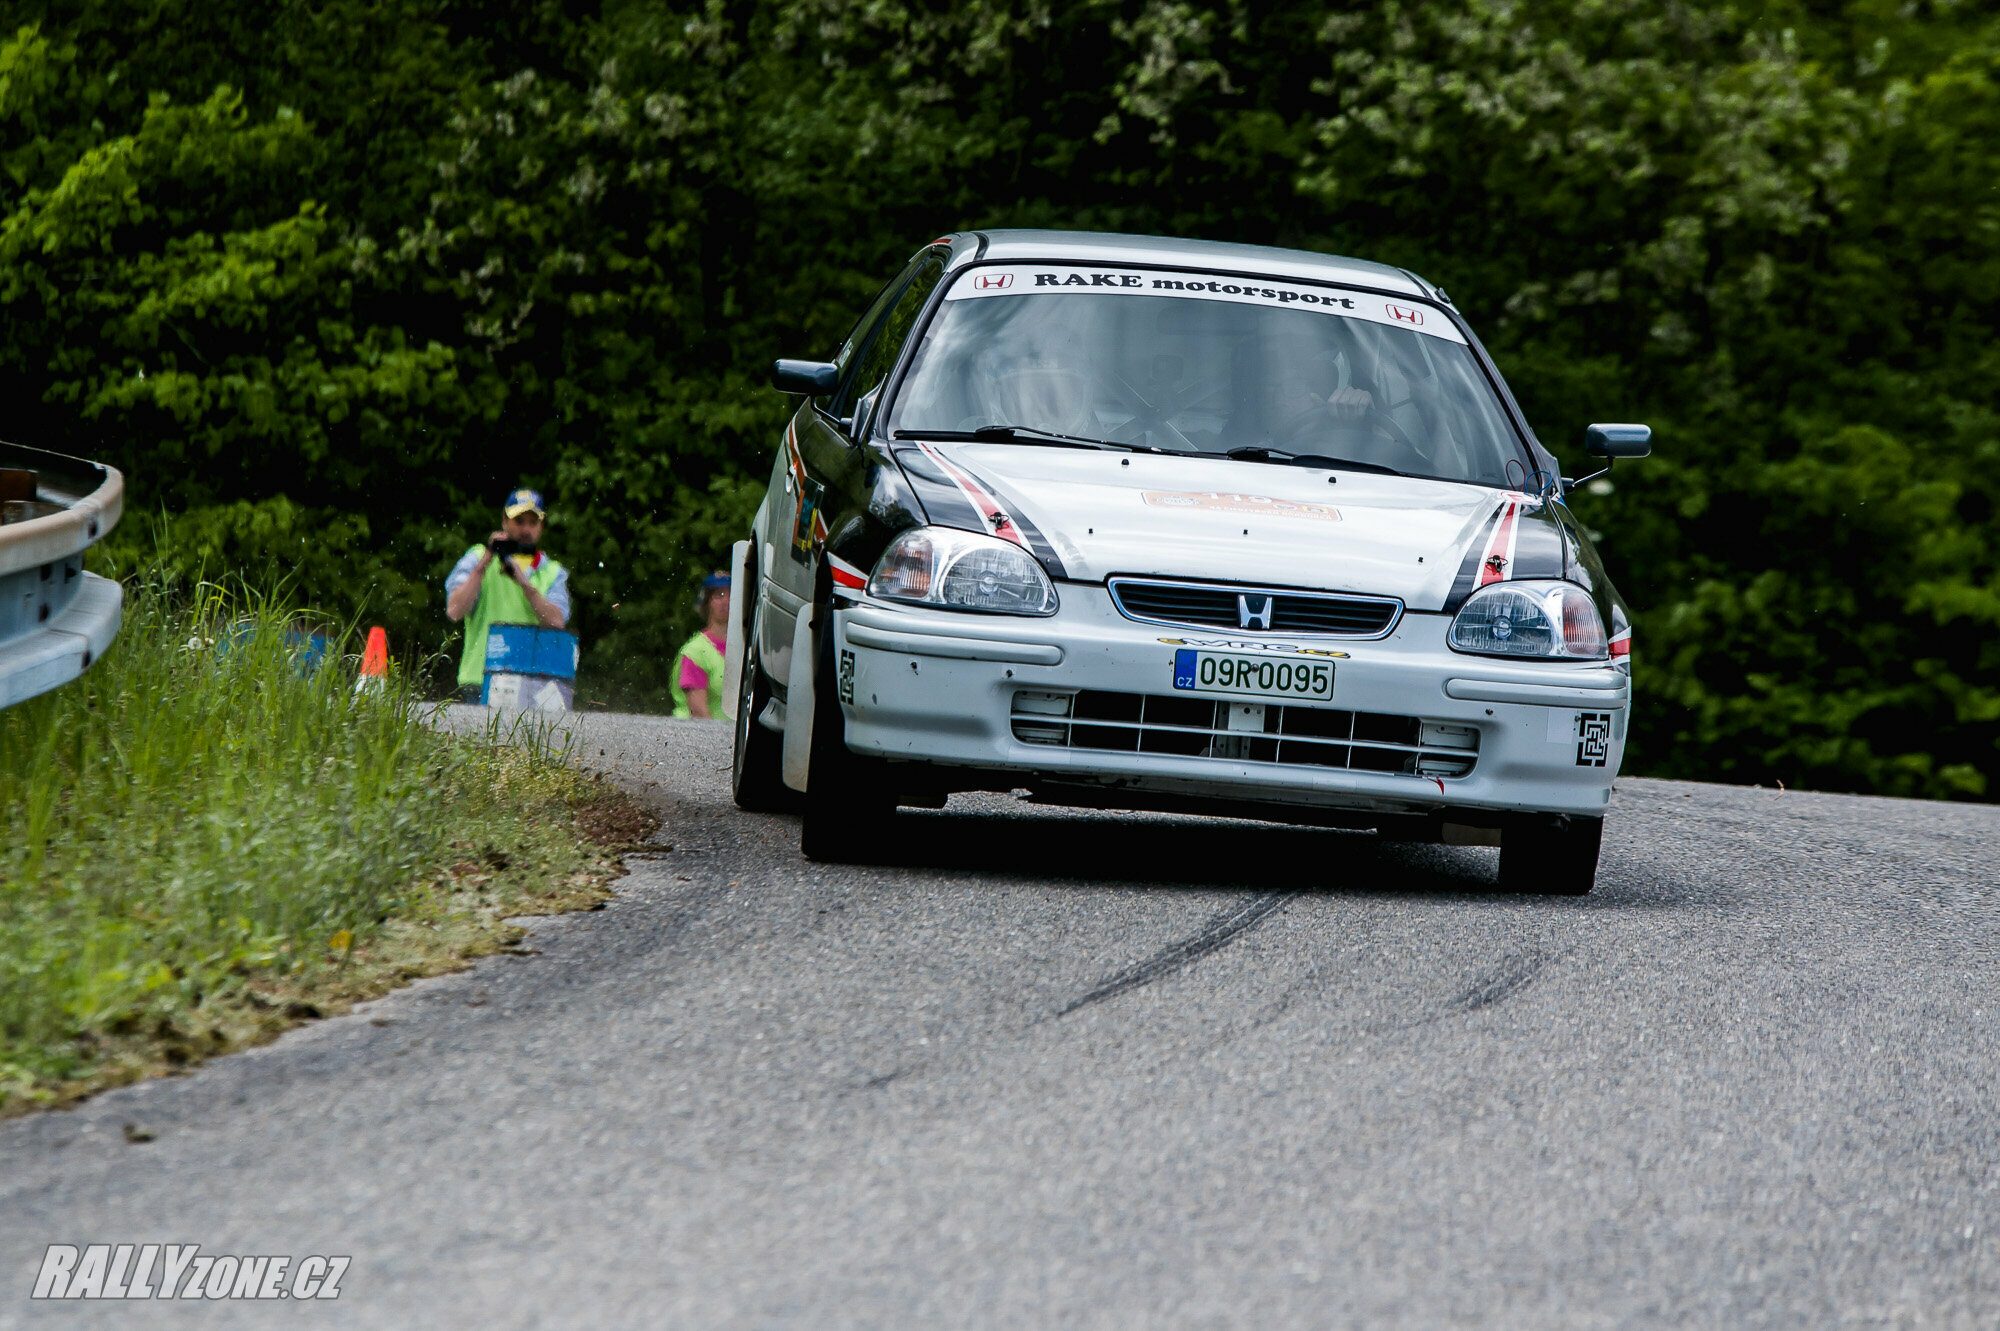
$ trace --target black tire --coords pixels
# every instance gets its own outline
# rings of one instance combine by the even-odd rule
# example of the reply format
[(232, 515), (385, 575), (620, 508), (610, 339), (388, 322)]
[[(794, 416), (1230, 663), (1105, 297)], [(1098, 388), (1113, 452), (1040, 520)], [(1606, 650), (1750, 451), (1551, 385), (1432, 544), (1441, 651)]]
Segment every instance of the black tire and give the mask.
[(1592, 890), (1600, 854), (1603, 818), (1565, 815), (1524, 816), (1508, 823), (1503, 829), (1498, 884), (1505, 891), (1550, 895), (1583, 896)]
[(732, 772), (732, 794), (737, 807), (749, 812), (780, 812), (797, 808), (799, 795), (784, 784), (782, 776), (782, 736), (758, 723), (756, 718), (770, 700), (770, 684), (761, 669), (752, 622), (753, 606), (746, 606), (743, 621), (747, 637), (737, 694)]
[(810, 860), (838, 863), (869, 863), (881, 857), (886, 839), (893, 834), (895, 800), (886, 790), (880, 764), (850, 752), (844, 738), (844, 719), (828, 651), (823, 653), (816, 680), (807, 790), (803, 797), (801, 852)]

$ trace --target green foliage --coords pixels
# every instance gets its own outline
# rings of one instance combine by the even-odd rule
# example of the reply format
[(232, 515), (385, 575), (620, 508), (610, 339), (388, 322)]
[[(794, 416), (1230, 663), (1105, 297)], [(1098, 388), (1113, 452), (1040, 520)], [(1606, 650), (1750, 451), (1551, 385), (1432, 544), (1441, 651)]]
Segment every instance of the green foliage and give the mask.
[[(202, 584), (185, 586), (164, 573), (138, 584), (115, 646), (76, 683), (0, 712), (0, 1111), (13, 1090), (65, 1080), (91, 1068), (117, 1037), (160, 1027), (195, 1029), (254, 985), (340, 961), (391, 917), (420, 913), (430, 904), (424, 881), (453, 841), (507, 845), (519, 841), (524, 810), (550, 798), (551, 783), (523, 783), (521, 751), (440, 734), (402, 681), (359, 695), (341, 629), (291, 614), (282, 602)], [(332, 645), (315, 669), (306, 646), (310, 632), (330, 633)], [(529, 748), (529, 760), (558, 769), (563, 755)]]
[(92, 571), (123, 581), (162, 579), (183, 588), (226, 575), (239, 584), (304, 605), (339, 607), (343, 613), (385, 626), (398, 656), (413, 666), (454, 645), (450, 626), (439, 621), (430, 589), (398, 568), (394, 550), (375, 542), (366, 516), (333, 508), (308, 509), (281, 495), (267, 500), (198, 505), (175, 512), (133, 512), (87, 555)]
[(956, 226), (1055, 225), (1207, 236), (1351, 253), (1407, 265), (1446, 285), (1488, 341), (1544, 437), (1579, 468), (1572, 443), (1590, 419), (1650, 420), (1661, 452), (1575, 502), (1636, 613), (1640, 697), (1629, 770), (1931, 795), (1982, 797), (2000, 768), (2000, 534), (1994, 504), (2000, 457), (2000, 19), (1977, 5), (1728, 6), (1716, 0), (1221, 5), (1189, 0), (926, 4), (906, 0), (464, 5), (454, 0), (332, 0), (319, 8), (92, 2), (36, 16), (0, 47), (0, 368), (22, 439), (125, 464), (142, 509), (166, 508), (200, 548), (262, 554), (325, 524), (346, 560), (300, 572), (331, 605), (377, 605), (404, 645), (443, 642), (441, 578), (513, 483), (542, 484), (556, 507), (546, 543), (573, 569), (587, 696), (658, 703), (699, 571), (717, 564), (754, 503), (786, 404), (760, 385), (771, 356), (824, 353), (916, 244)]

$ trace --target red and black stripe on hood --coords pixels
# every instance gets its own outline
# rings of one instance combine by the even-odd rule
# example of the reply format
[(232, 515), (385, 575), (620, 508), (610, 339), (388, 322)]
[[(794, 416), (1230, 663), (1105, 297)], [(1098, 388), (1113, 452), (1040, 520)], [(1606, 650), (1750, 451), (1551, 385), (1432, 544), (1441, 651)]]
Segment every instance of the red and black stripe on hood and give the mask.
[(935, 443), (920, 442), (898, 443), (892, 451), (931, 523), (994, 535), (1017, 544), (1034, 556), (1052, 579), (1064, 579), (1068, 573), (1048, 539), (1004, 493)]
[(1566, 578), (1574, 563), (1568, 531), (1553, 510), (1557, 506), (1533, 496), (1513, 493), (1500, 497), (1479, 536), (1469, 545), (1445, 605), (1445, 613), (1455, 613), (1475, 589), (1493, 582), (1509, 580)]

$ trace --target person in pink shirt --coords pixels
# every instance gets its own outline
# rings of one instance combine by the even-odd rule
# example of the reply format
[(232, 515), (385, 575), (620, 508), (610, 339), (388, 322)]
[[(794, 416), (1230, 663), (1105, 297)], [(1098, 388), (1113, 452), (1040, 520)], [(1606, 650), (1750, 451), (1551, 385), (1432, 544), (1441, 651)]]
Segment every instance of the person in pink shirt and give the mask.
[(705, 620), (704, 628), (685, 643), (675, 658), (671, 687), (675, 717), (710, 718), (722, 716), (722, 692), (730, 601), (730, 577), (719, 570), (705, 578), (697, 605)]

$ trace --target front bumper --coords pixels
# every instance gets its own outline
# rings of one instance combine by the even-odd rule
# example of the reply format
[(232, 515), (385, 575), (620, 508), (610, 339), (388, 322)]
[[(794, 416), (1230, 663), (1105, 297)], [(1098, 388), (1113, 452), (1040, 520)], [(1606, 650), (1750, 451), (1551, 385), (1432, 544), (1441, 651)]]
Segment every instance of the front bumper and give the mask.
[[(1018, 777), (1021, 785), (1078, 784), (1165, 795), (1398, 814), (1539, 812), (1602, 816), (1622, 758), (1630, 697), (1629, 675), (1608, 663), (1515, 662), (1455, 653), (1445, 643), (1449, 616), (1408, 612), (1387, 638), (1361, 641), (1173, 628), (1138, 623), (1120, 616), (1102, 585), (1063, 584), (1061, 611), (1046, 620), (970, 615), (863, 599), (837, 603), (834, 616), (836, 674), (850, 748), (886, 758)], [(1255, 703), (1259, 700), (1172, 688), (1174, 652), (1182, 645), (1264, 654), (1301, 653), (1335, 667), (1332, 700), (1310, 705), (1357, 715), (1352, 746), (1293, 744), (1275, 732), (1218, 730), (1212, 745), (1182, 731), (1157, 736), (1182, 752), (1123, 751), (1095, 746), (1112, 730), (1035, 717), (1086, 691), (1094, 702), (1105, 694)], [(1392, 733), (1400, 720), (1421, 743), (1370, 746), (1368, 735)], [(1299, 753), (1337, 754), (1345, 766), (1298, 759)], [(1392, 765), (1407, 757), (1407, 771), (1361, 770), (1361, 764)]]

